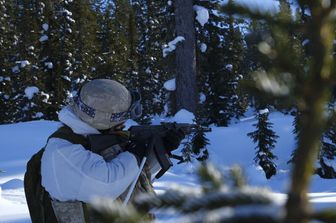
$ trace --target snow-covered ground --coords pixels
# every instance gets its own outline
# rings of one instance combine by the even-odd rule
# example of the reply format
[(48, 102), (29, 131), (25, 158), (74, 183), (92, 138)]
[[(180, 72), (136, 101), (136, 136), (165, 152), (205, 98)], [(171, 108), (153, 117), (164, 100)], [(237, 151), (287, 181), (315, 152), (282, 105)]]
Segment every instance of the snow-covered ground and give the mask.
[[(278, 170), (278, 174), (269, 180), (266, 179), (263, 172), (260, 167), (256, 166), (253, 161), (254, 155), (254, 145), (246, 135), (254, 129), (253, 124), (257, 121), (253, 118), (246, 118), (226, 128), (213, 127), (212, 132), (206, 134), (211, 143), (209, 146), (210, 160), (224, 171), (228, 169), (233, 165), (237, 164), (243, 167), (249, 184), (261, 186), (269, 188), (274, 191), (274, 196), (278, 201), (283, 202), (286, 198), (284, 194), (287, 190), (289, 179), (290, 167), (287, 163), (294, 146), (294, 138), (292, 134), (292, 125), (293, 118), (279, 113), (271, 113), (270, 118), (274, 125), (274, 129), (279, 136), (278, 142), (274, 151), (278, 158), (277, 162)], [(11, 222), (25, 223), (30, 222), (23, 189), (23, 177), (26, 163), (32, 155), (40, 149), (44, 144), (48, 136), (60, 126), (60, 122), (46, 121), (36, 121), (6, 125), (0, 125), (0, 170), (6, 171), (0, 174), (0, 223), (7, 223)], [(178, 165), (176, 165), (161, 178), (154, 183), (155, 189), (159, 193), (173, 187), (188, 186), (197, 187), (199, 185), (194, 173), (197, 168), (197, 162)], [(312, 182), (310, 198), (316, 208), (336, 206), (336, 180), (324, 180), (314, 175)], [(181, 111), (174, 118), (166, 120), (158, 118), (154, 119), (154, 124), (164, 121), (191, 122), (192, 116), (186, 112)], [(128, 121), (128, 126), (134, 124), (134, 122)]]

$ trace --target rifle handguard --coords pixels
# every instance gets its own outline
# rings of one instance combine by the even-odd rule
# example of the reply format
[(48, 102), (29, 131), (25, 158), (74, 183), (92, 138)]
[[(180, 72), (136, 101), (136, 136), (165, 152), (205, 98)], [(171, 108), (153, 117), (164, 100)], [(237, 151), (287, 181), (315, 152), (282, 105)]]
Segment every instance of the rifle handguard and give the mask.
[(159, 125), (151, 125), (135, 126), (131, 126), (128, 130), (130, 133), (130, 140), (135, 141), (148, 142), (149, 147), (149, 151), (153, 151), (150, 149), (153, 149), (154, 154), (161, 167), (161, 169), (155, 178), (160, 178), (173, 164), (170, 159), (171, 158), (179, 159), (179, 163), (186, 162), (183, 158), (170, 154), (170, 152), (167, 152), (163, 144), (162, 139), (166, 134), (168, 130), (173, 129), (179, 129), (183, 131), (183, 133), (187, 135), (198, 131), (209, 132), (211, 131), (211, 128), (200, 126), (196, 124), (181, 123), (169, 122), (163, 122)]

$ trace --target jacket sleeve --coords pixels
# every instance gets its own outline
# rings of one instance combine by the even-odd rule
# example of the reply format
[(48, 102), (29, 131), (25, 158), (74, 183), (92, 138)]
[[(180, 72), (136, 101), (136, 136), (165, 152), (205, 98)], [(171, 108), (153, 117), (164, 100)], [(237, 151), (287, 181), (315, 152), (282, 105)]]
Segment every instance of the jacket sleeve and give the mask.
[(50, 194), (55, 198), (62, 201), (74, 200), (78, 200), (86, 202), (90, 201), (93, 197), (98, 196), (109, 197), (114, 199), (120, 196), (127, 188), (135, 178), (139, 169), (136, 158), (130, 152), (123, 152), (109, 162), (107, 162), (99, 155), (87, 150), (81, 145), (77, 144), (73, 144), (65, 140), (56, 138), (51, 138), (48, 143), (44, 154), (42, 158), (42, 183)]

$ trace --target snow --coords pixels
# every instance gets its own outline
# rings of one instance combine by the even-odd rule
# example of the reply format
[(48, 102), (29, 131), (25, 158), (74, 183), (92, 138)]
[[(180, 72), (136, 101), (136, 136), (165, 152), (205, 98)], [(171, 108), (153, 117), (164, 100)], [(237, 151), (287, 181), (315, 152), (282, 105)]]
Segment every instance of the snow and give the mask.
[(53, 69), (53, 63), (51, 62), (45, 62), (45, 66), (49, 69)]
[(302, 43), (302, 46), (307, 46), (305, 45), (309, 44), (310, 40), (309, 39), (305, 39)]
[(171, 121), (174, 121), (178, 123), (189, 123), (191, 124), (195, 122), (193, 121), (195, 118), (194, 114), (185, 109), (180, 109), (182, 110), (178, 111), (172, 119)]
[(206, 95), (205, 94), (201, 92), (199, 95), (199, 101), (200, 103), (204, 103), (206, 100)]
[(66, 19), (71, 23), (75, 23), (75, 20), (69, 16), (66, 16)]
[(164, 84), (164, 88), (169, 91), (175, 91), (176, 89), (176, 79), (174, 78), (175, 79), (171, 79), (165, 82)]
[(6, 223), (14, 222), (19, 223), (30, 223), (28, 209), (26, 203), (23, 187), (23, 178), (26, 164), (30, 157), (45, 144), (47, 138), (60, 124), (59, 122), (43, 121), (35, 121), (33, 122), (19, 123), (7, 125), (0, 125), (0, 133), (1, 137), (0, 144), (0, 169), (5, 171), (4, 173), (0, 173), (0, 186), (2, 189), (0, 203), (0, 223)]
[(225, 67), (227, 70), (232, 71), (233, 67), (233, 65), (231, 64), (227, 64)]
[(15, 73), (15, 74), (20, 72), (19, 66), (17, 65), (13, 67), (12, 68), (12, 72)]
[(153, 72), (151, 70), (150, 67), (147, 67), (145, 71), (145, 73), (150, 74)]
[(71, 80), (69, 76), (63, 75), (62, 78), (67, 81), (70, 82), (71, 82)]
[(50, 95), (42, 91), (41, 92), (41, 96), (44, 97), (43, 101), (44, 103), (48, 103), (48, 101), (50, 97)]
[(46, 35), (42, 35), (39, 40), (40, 42), (44, 42), (48, 40), (50, 38)]
[(11, 180), (10, 180), (7, 182), (1, 185), (1, 187), (5, 190), (9, 190), (18, 189), (23, 187), (23, 181), (19, 179), (13, 179)]
[(185, 38), (181, 36), (177, 36), (174, 40), (170, 41), (167, 45), (164, 45), (163, 52), (163, 57), (166, 57), (169, 53), (174, 51), (176, 49), (176, 45), (180, 42), (182, 42), (186, 39)]
[(49, 29), (49, 25), (46, 23), (45, 22), (42, 26), (42, 27), (44, 31), (48, 31)]
[(269, 109), (265, 108), (266, 109), (259, 110), (258, 113), (259, 115), (263, 115), (264, 114), (269, 113)]
[(207, 48), (207, 45), (204, 43), (203, 42), (200, 46), (200, 49), (202, 53), (206, 52)]
[[(291, 166), (287, 163), (295, 145), (294, 137), (292, 133), (293, 129), (292, 125), (293, 117), (276, 112), (269, 113), (269, 119), (274, 125), (274, 130), (279, 137), (273, 153), (279, 158), (275, 161), (278, 167), (278, 173), (269, 180), (266, 179), (263, 172), (259, 166), (254, 163), (253, 159), (255, 155), (255, 146), (251, 140), (246, 134), (254, 130), (253, 124), (257, 122), (256, 116), (247, 118), (243, 121), (233, 124), (228, 127), (218, 127), (212, 126), (212, 132), (205, 133), (210, 143), (209, 148), (209, 160), (214, 166), (219, 167), (220, 171), (226, 173), (233, 166), (239, 164), (247, 177), (247, 182), (251, 185), (270, 189), (274, 192), (271, 193), (272, 198), (280, 205), (285, 204), (289, 181)], [(39, 120), (39, 121), (24, 122), (5, 125), (0, 125), (0, 133), (1, 137), (0, 144), (0, 169), (6, 171), (0, 174), (0, 222), (8, 223), (13, 222), (26, 223), (30, 222), (23, 189), (23, 178), (26, 164), (30, 157), (40, 149), (45, 143), (48, 136), (60, 126), (60, 122)], [(155, 180), (154, 185), (155, 191), (160, 194), (168, 189), (177, 188), (180, 190), (190, 190), (197, 191), (200, 187), (198, 180), (195, 174), (200, 162), (185, 163), (177, 165), (177, 161), (173, 160), (174, 165), (162, 178)], [(326, 180), (314, 175), (312, 179), (309, 195), (313, 207), (318, 209), (328, 207), (335, 207), (336, 203), (336, 180)], [(153, 124), (157, 124), (163, 121), (174, 121), (182, 123), (193, 123), (194, 115), (190, 112), (186, 110), (181, 110), (173, 117), (166, 118), (158, 116), (153, 120)], [(158, 214), (156, 222), (166, 222), (166, 220), (171, 220), (171, 217)], [(127, 127), (138, 124), (135, 121), (129, 120), (125, 123)], [(180, 148), (173, 153), (179, 154), (182, 148)]]
[(30, 62), (28, 60), (24, 60), (22, 61), (18, 61), (15, 63), (20, 64), (21, 69), (22, 68), (25, 68), (26, 66), (30, 65)]
[(64, 14), (68, 16), (72, 16), (72, 12), (68, 11), (70, 10), (64, 9), (63, 11), (63, 15)]
[(41, 112), (37, 112), (34, 117), (37, 118), (41, 118), (45, 115)]
[(33, 97), (35, 93), (36, 95), (39, 91), (39, 89), (37, 87), (33, 86), (28, 86), (30, 87), (26, 87), (24, 91), (25, 93), (25, 95), (30, 101)]
[(203, 26), (208, 22), (209, 18), (209, 13), (207, 9), (203, 7), (198, 5), (194, 5), (193, 8), (196, 12), (197, 16), (196, 15), (196, 20), (201, 24), (199, 25)]

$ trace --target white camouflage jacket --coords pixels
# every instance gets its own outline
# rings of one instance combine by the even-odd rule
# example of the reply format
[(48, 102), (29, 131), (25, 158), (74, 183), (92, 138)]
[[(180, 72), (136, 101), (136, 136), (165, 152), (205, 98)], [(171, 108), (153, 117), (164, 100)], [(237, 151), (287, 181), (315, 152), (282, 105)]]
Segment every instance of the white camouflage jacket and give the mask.
[[(134, 155), (128, 152), (122, 152), (117, 157), (107, 163), (103, 157), (87, 150), (81, 145), (77, 144), (73, 144), (63, 139), (55, 138), (50, 138), (46, 146), (41, 161), (41, 168), (42, 184), (49, 193), (52, 198), (61, 201), (82, 201), (88, 203), (97, 196), (106, 198), (115, 199), (121, 195), (128, 187), (136, 177), (139, 167), (136, 159)], [(59, 120), (66, 125), (70, 127), (77, 134), (85, 135), (92, 134), (99, 134), (99, 131), (79, 119), (72, 111), (70, 107), (64, 107), (59, 114)]]

